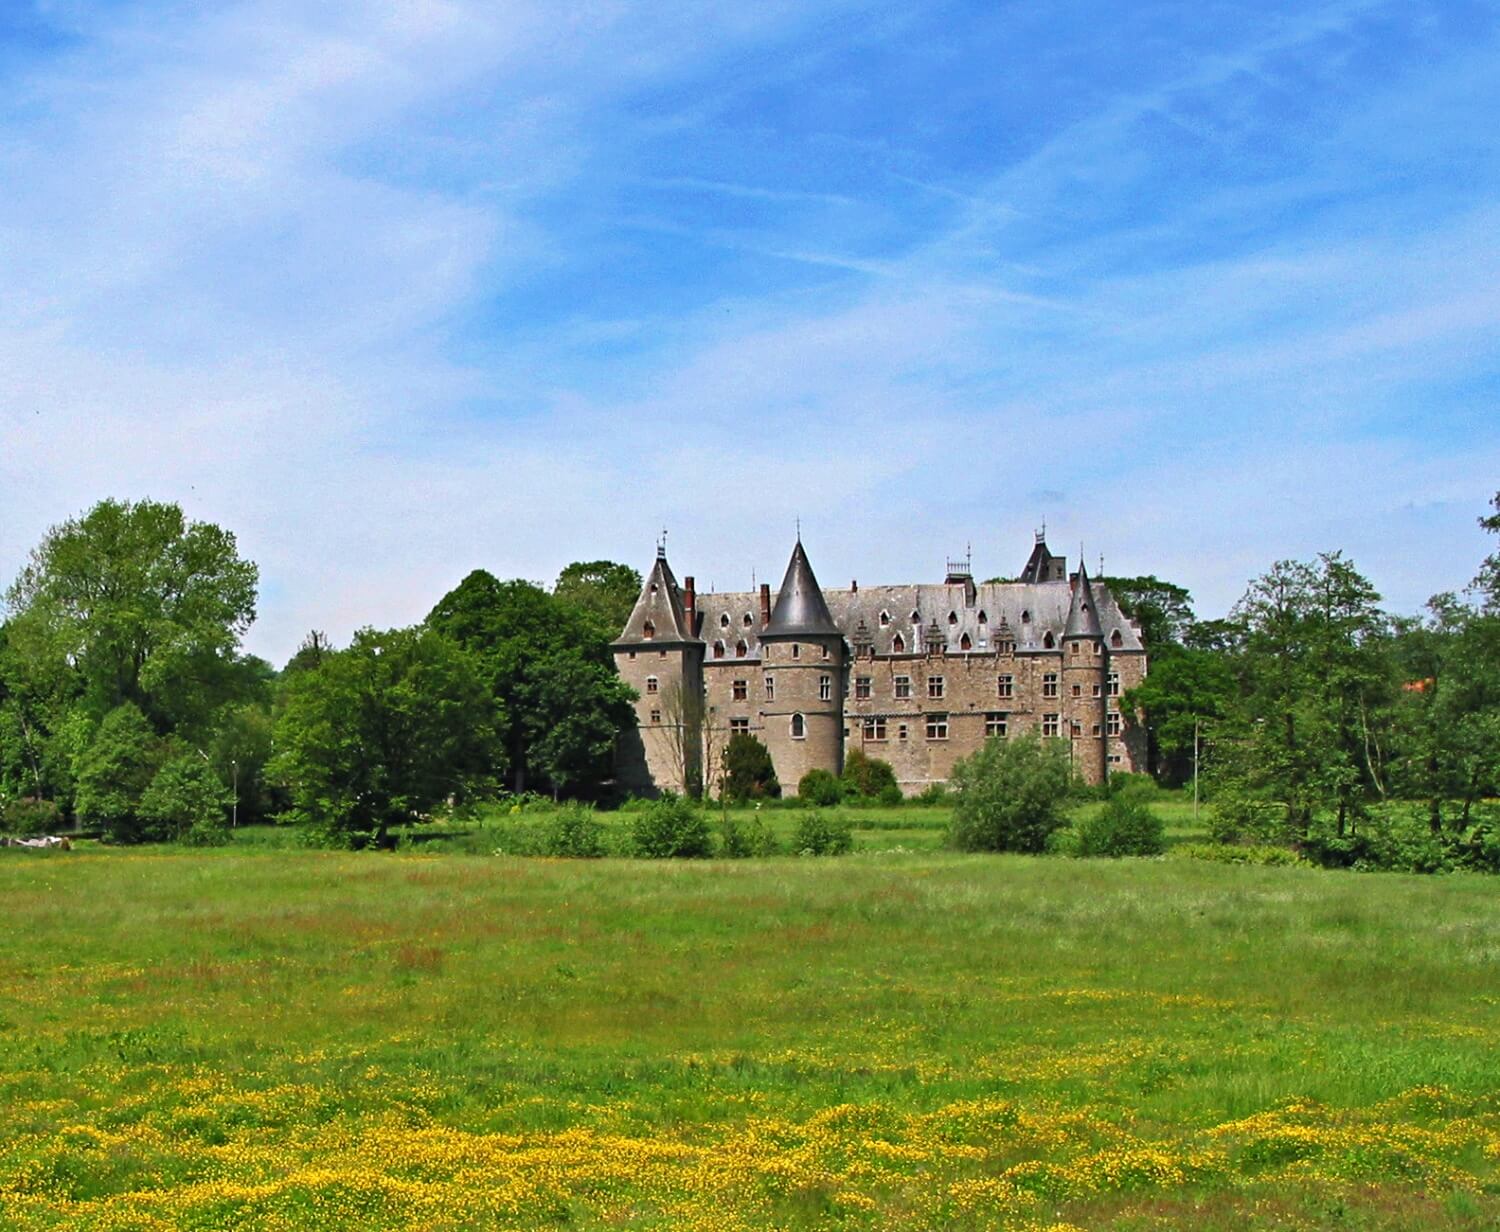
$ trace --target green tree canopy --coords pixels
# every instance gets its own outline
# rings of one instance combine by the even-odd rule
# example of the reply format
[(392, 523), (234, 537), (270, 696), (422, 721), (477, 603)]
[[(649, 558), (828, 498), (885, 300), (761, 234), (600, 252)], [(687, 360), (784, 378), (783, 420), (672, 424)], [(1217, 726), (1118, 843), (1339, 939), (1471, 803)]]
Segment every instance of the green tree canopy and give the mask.
[(1138, 623), (1148, 652), (1157, 653), (1164, 647), (1184, 645), (1195, 621), (1190, 592), (1181, 586), (1148, 575), (1137, 577), (1111, 577), (1103, 579), (1124, 613)]
[(354, 846), (384, 841), (389, 826), (410, 821), (450, 798), (462, 801), (482, 792), (503, 767), (495, 703), (472, 656), (436, 630), (420, 628), (382, 632), (359, 630), (348, 650), (326, 654), (318, 666), (298, 673), (289, 681), (275, 728), (276, 756), (269, 771), (288, 786), (294, 819), (336, 842)]
[(141, 810), (141, 798), (155, 775), (161, 756), (161, 744), (141, 710), (129, 701), (108, 712), (78, 759), (76, 807), (80, 821), (103, 830), (107, 837), (119, 842), (138, 842), (152, 836)]
[(426, 622), (470, 652), (499, 707), (499, 729), (516, 790), (522, 790), (534, 779), (541, 779), (558, 792), (576, 792), (610, 777), (615, 736), (633, 719), (632, 692), (616, 675), (606, 636), (596, 618), (525, 581), (501, 582), (485, 571), (474, 571), (434, 607)]
[(1050, 835), (1067, 825), (1063, 807), (1074, 785), (1069, 753), (1064, 741), (1042, 739), (1033, 732), (1011, 740), (989, 740), (981, 749), (956, 764), (949, 781), (956, 797), (949, 839), (959, 850), (1037, 852), (1044, 851)]
[(730, 738), (723, 752), (721, 787), (721, 796), (730, 801), (741, 801), (779, 796), (780, 788), (769, 751), (759, 739), (746, 732), (736, 732)]
[(588, 615), (607, 639), (617, 637), (625, 625), (642, 589), (642, 578), (638, 571), (628, 566), (605, 560), (569, 563), (560, 573), (553, 590), (554, 597)]

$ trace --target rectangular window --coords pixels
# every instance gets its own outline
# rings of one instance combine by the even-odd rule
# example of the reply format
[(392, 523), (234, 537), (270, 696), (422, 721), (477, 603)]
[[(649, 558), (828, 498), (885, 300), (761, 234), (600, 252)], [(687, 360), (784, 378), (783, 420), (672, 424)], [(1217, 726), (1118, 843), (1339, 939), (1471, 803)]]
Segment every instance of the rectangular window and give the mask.
[(635, 661), (637, 652), (632, 650), (628, 652), (628, 660)]
[(866, 717), (863, 723), (863, 732), (865, 741), (883, 741), (887, 739), (887, 720), (883, 717)]
[(898, 727), (898, 739), (902, 741), (906, 740), (908, 737), (908, 728), (906, 724), (900, 724)]
[(1091, 733), (1092, 737), (1097, 738), (1100, 736), (1100, 725), (1096, 723), (1091, 725)]
[(649, 720), (651, 724), (659, 724), (661, 721), (661, 713), (660, 709), (654, 708), (649, 711)]
[(764, 679), (765, 696), (767, 701), (774, 701), (775, 697), (775, 687), (774, 676), (767, 674)]
[(912, 696), (911, 681), (910, 676), (898, 675), (894, 677), (894, 698), (899, 699), (908, 699)]
[(985, 732), (986, 737), (1006, 737), (1008, 733), (1008, 714), (999, 712), (986, 713)]
[(1101, 697), (1102, 693), (1102, 686), (1096, 683), (1091, 686), (1091, 695), (1095, 698)]
[(1078, 698), (1082, 697), (1082, 691), (1081, 684), (1075, 682), (1071, 687), (1071, 693), (1073, 697)]
[(830, 675), (821, 675), (819, 678), (819, 699), (825, 701), (831, 700), (832, 696), (832, 679)]
[(929, 714), (926, 719), (926, 735), (929, 740), (946, 740), (948, 736), (948, 714)]
[(822, 658), (826, 660), (830, 657), (830, 648), (826, 643), (822, 647)]
[(1109, 696), (1116, 697), (1120, 695), (1120, 679), (1118, 671), (1112, 671), (1108, 673), (1107, 682), (1107, 691)]
[(927, 682), (927, 695), (929, 699), (940, 699), (944, 697), (945, 682), (943, 676), (930, 676)]
[(655, 675), (646, 677), (646, 692), (648, 695), (658, 693), (659, 685), (658, 679)]
[(1055, 673), (1046, 673), (1043, 675), (1042, 694), (1043, 697), (1054, 698), (1058, 696), (1058, 675)]
[(731, 734), (748, 733), (749, 729), (749, 719), (745, 717), (739, 717), (737, 718), (731, 718), (729, 722), (729, 730)]
[(1119, 737), (1122, 733), (1122, 716), (1117, 712), (1110, 712), (1106, 714), (1106, 730), (1108, 735), (1112, 737)]
[(998, 677), (997, 694), (999, 698), (1008, 699), (1014, 697), (1014, 677), (1010, 674), (1003, 674)]
[(865, 677), (856, 677), (854, 684), (854, 695), (857, 700), (869, 700), (871, 696), (872, 677)]
[(1042, 714), (1042, 737), (1056, 737), (1060, 734), (1058, 714)]
[(745, 701), (748, 697), (748, 681), (743, 679), (737, 679), (732, 682), (732, 700), (739, 701)]
[(794, 642), (791, 646), (791, 656), (794, 660), (800, 658), (800, 645)]

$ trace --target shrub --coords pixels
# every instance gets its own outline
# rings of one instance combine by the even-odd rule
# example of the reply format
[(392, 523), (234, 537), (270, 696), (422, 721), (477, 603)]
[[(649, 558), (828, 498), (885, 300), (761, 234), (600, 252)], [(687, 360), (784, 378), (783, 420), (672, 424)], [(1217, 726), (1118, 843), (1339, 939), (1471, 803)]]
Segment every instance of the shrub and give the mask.
[(723, 857), (734, 859), (770, 856), (776, 854), (779, 848), (773, 833), (757, 812), (742, 815), (727, 811), (722, 817), (719, 830), (719, 843), (720, 853)]
[(1170, 856), (1231, 864), (1269, 866), (1292, 866), (1305, 863), (1297, 853), (1286, 847), (1266, 844), (1240, 845), (1217, 843), (1182, 844), (1172, 847)]
[(840, 779), (825, 769), (813, 769), (804, 774), (798, 785), (798, 797), (803, 800), (822, 807), (837, 805), (843, 797), (844, 786)]
[(854, 749), (846, 755), (842, 776), (845, 795), (878, 799), (887, 790), (893, 791), (897, 804), (901, 798), (894, 771), (890, 763), (869, 756), (859, 749)]
[(1207, 811), (1206, 827), (1210, 837), (1214, 842), (1231, 843), (1247, 840), (1264, 840), (1275, 836), (1281, 824), (1281, 807), (1274, 802), (1260, 799), (1246, 791), (1229, 790), (1215, 799)]
[(140, 798), (139, 811), (147, 837), (183, 841), (198, 845), (218, 845), (228, 841), (226, 811), (230, 795), (204, 759), (195, 753), (181, 753), (164, 763)]
[(1042, 740), (1034, 734), (1007, 741), (993, 740), (954, 767), (952, 778), (956, 799), (949, 841), (961, 850), (1039, 852), (1045, 849), (1049, 836), (1066, 825), (1062, 807), (1074, 787), (1068, 753), (1060, 742)]
[(943, 805), (949, 803), (952, 796), (948, 783), (934, 782), (912, 799), (914, 803), (924, 805)]
[(1154, 799), (1160, 795), (1160, 789), (1154, 779), (1145, 773), (1116, 772), (1110, 774), (1104, 784), (1106, 798), (1123, 795), (1128, 795), (1137, 799)]
[(8, 801), (0, 811), (0, 827), (12, 833), (24, 836), (55, 834), (60, 827), (62, 819), (60, 810), (53, 801), (35, 797), (23, 797)]
[(1109, 857), (1158, 855), (1164, 850), (1164, 828), (1162, 820), (1139, 799), (1129, 795), (1115, 795), (1099, 809), (1081, 820), (1077, 826), (1076, 854), (1080, 856), (1100, 856)]
[(723, 755), (724, 772), (723, 793), (731, 802), (780, 796), (780, 789), (769, 752), (765, 745), (753, 735), (741, 732), (731, 736)]
[(641, 812), (634, 814), (631, 825), (631, 853), (642, 858), (704, 858), (712, 855), (712, 841), (709, 825), (702, 809), (693, 802), (668, 792)]
[(820, 809), (807, 811), (798, 821), (793, 841), (793, 847), (798, 853), (816, 856), (845, 854), (853, 847), (852, 829), (848, 819), (836, 812)]
[(542, 855), (566, 858), (598, 858), (605, 854), (603, 826), (591, 809), (576, 805), (565, 805), (557, 810), (547, 821), (542, 837)]

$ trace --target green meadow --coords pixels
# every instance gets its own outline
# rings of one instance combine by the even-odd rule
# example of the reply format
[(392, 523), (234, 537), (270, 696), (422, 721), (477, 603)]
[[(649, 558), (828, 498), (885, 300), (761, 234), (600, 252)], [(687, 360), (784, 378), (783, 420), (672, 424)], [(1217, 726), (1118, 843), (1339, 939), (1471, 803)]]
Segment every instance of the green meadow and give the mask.
[[(338, 853), (288, 848), (280, 831), (248, 831), (229, 848), (0, 852), (0, 905), (9, 930), (0, 965), (0, 1223), (5, 1229), (980, 1228), (1494, 1228), (1500, 1219), (1500, 900), (1493, 878), (1339, 873), (1300, 867), (1239, 867), (1173, 857), (1119, 862), (954, 854), (940, 849), (944, 810), (905, 808), (860, 814), (851, 856), (703, 862), (557, 861), (492, 854), (500, 817), (389, 853)], [(1175, 835), (1190, 837), (1190, 804), (1170, 803)], [(766, 810), (781, 834), (796, 823), (792, 810)]]

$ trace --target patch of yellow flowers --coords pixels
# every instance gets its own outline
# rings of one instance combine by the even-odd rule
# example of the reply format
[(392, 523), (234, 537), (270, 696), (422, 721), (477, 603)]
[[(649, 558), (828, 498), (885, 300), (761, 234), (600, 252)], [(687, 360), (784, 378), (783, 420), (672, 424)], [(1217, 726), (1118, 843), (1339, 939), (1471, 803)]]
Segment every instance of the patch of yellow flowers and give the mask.
[(0, 1155), (0, 1226), (21, 1231), (68, 1228), (86, 1232), (154, 1232), (231, 1227), (283, 1232), (341, 1228), (455, 1230), (549, 1226), (667, 1227), (702, 1232), (785, 1226), (1040, 1229), (1065, 1232), (1059, 1208), (1127, 1195), (1228, 1189), (1259, 1182), (1350, 1183), (1392, 1181), (1428, 1188), (1476, 1189), (1500, 1170), (1500, 1112), (1492, 1101), (1472, 1102), (1440, 1087), (1421, 1087), (1371, 1109), (1348, 1111), (1299, 1100), (1163, 1141), (1139, 1136), (1115, 1114), (994, 1098), (957, 1101), (922, 1113), (876, 1103), (838, 1104), (801, 1120), (764, 1115), (753, 1105), (735, 1121), (643, 1133), (608, 1128), (631, 1120), (610, 1105), (584, 1106), (571, 1128), (520, 1133), (485, 1133), (443, 1124), (411, 1102), (359, 1117), (341, 1111), (337, 1093), (303, 1083), (243, 1090), (221, 1075), (200, 1072), (170, 1082), (172, 1099), (122, 1101), (89, 1122), (64, 1123), (56, 1100), (11, 1105)]

